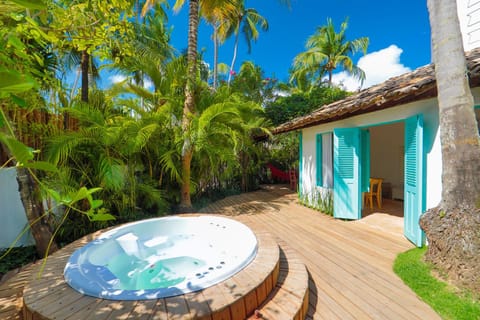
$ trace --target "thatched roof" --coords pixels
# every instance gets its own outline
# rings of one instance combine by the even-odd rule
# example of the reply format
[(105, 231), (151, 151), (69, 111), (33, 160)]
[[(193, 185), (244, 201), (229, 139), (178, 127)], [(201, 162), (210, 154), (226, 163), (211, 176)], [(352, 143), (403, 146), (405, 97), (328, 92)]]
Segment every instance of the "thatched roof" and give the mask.
[[(322, 106), (308, 115), (296, 118), (285, 123), (275, 128), (272, 132), (276, 134), (287, 132), (347, 118), (358, 115), (372, 112), (430, 98), (437, 97), (437, 91), (433, 63), (399, 76), (391, 78), (380, 84), (375, 85), (350, 96), (344, 99)], [(480, 47), (466, 53), (467, 66), (469, 71), (469, 80), (471, 88), (480, 86)]]

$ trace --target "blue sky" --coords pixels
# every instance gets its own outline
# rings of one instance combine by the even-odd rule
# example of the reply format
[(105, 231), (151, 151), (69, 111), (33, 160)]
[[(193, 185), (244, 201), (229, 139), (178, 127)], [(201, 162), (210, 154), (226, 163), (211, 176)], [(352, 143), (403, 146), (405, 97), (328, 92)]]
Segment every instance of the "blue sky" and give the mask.
[[(268, 77), (274, 76), (282, 80), (288, 80), (288, 71), (294, 57), (305, 49), (305, 42), (318, 26), (325, 25), (328, 17), (332, 19), (338, 30), (341, 22), (348, 16), (349, 24), (346, 38), (351, 39), (367, 36), (370, 40), (368, 52), (374, 55), (361, 59), (360, 63), (368, 74), (364, 87), (374, 82), (408, 71), (427, 64), (431, 62), (430, 43), (430, 31), (426, 1), (416, 0), (393, 1), (323, 0), (291, 0), (291, 9), (283, 5), (277, 0), (263, 0), (259, 1), (247, 0), (247, 7), (253, 7), (269, 21), (269, 31), (261, 33), (258, 41), (253, 44), (251, 54), (247, 54), (247, 44), (242, 40), (239, 47), (239, 56), (236, 65), (237, 69), (241, 61), (250, 60), (261, 66)], [(175, 47), (180, 50), (186, 48), (187, 40), (187, 19), (188, 7), (186, 6), (176, 15), (171, 14), (169, 23), (173, 25), (172, 41)], [(213, 60), (213, 46), (211, 42), (211, 26), (202, 25), (199, 34), (199, 49), (205, 49), (204, 58), (210, 64)], [(230, 63), (233, 51), (233, 41), (229, 41), (222, 46), (219, 53), (220, 62)], [(362, 55), (356, 55), (353, 60), (358, 63)]]
[[(346, 37), (351, 40), (364, 36), (370, 38), (370, 43), (367, 57), (357, 54), (353, 59), (366, 73), (367, 78), (363, 88), (430, 63), (431, 59), (430, 32), (426, 0), (383, 1), (375, 0), (364, 1), (346, 0), (291, 0), (291, 7), (289, 8), (281, 4), (279, 0), (247, 0), (246, 7), (253, 7), (269, 21), (269, 31), (261, 33), (257, 42), (253, 44), (251, 54), (247, 54), (247, 44), (241, 39), (236, 66), (237, 71), (242, 61), (250, 60), (261, 66), (267, 77), (274, 77), (284, 81), (288, 81), (288, 71), (295, 56), (305, 50), (304, 46), (308, 37), (314, 33), (317, 27), (325, 25), (328, 17), (332, 18), (337, 30), (346, 17), (350, 18)], [(170, 12), (169, 25), (173, 27), (172, 34), (172, 44), (179, 52), (187, 48), (188, 13), (188, 1), (177, 15)], [(203, 23), (200, 28), (198, 46), (199, 50), (204, 50), (204, 58), (209, 64), (213, 63), (212, 27)], [(224, 43), (219, 52), (219, 61), (230, 64), (233, 52), (233, 39)], [(334, 81), (343, 83), (349, 90), (357, 90), (360, 84), (341, 72), (334, 77)]]

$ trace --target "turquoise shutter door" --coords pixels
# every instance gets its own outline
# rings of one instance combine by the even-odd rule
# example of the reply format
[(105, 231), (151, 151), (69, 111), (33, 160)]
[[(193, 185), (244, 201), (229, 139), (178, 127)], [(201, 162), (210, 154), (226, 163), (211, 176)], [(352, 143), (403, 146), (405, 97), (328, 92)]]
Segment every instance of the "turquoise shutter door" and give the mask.
[(334, 129), (334, 217), (346, 219), (359, 219), (361, 216), (361, 209), (360, 186), (361, 182), (360, 177), (360, 148), (361, 144), (360, 133), (360, 129), (356, 128), (350, 128), (346, 129)]
[(370, 183), (370, 133), (368, 129), (363, 129), (365, 130), (361, 130), (361, 139), (362, 137), (361, 146), (361, 161), (360, 159), (361, 167), (361, 192), (365, 192), (369, 191)]
[(404, 204), (404, 235), (413, 243), (420, 248), (424, 242), (424, 235), (419, 225), (419, 220), (424, 208), (423, 193), (423, 120), (422, 114), (405, 120), (405, 149)]

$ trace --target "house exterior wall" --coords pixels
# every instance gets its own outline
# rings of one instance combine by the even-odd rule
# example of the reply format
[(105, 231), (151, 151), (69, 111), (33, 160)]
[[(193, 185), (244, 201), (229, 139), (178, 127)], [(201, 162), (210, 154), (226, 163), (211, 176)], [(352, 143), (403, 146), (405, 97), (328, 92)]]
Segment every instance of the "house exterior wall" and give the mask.
[[(438, 205), (441, 199), (442, 185), (441, 180), (442, 164), (437, 99), (435, 98), (412, 103), (379, 111), (361, 115), (338, 121), (307, 128), (302, 130), (303, 140), (303, 145), (301, 158), (303, 167), (300, 189), (301, 195), (305, 196), (316, 197), (313, 195), (324, 192), (323, 188), (316, 187), (316, 142), (315, 144), (316, 135), (320, 133), (332, 132), (336, 128), (367, 127), (390, 123), (403, 120), (421, 113), (424, 118), (424, 144), (425, 166), (424, 170), (425, 174), (424, 179), (426, 185), (424, 198), (426, 209), (432, 208)], [(480, 88), (474, 88), (472, 92), (476, 106), (480, 105)]]
[(441, 160), (441, 153), (438, 126), (438, 110), (436, 104), (436, 99), (431, 99), (358, 116), (334, 122), (303, 129), (303, 137), (302, 160), (303, 169), (301, 173), (302, 176), (301, 195), (314, 195), (320, 189), (316, 187), (316, 145), (315, 143), (316, 135), (320, 133), (331, 132), (336, 128), (369, 127), (403, 120), (410, 117), (421, 113), (424, 117), (424, 141), (426, 161), (426, 205), (427, 208), (433, 207), (437, 205), (441, 198)]

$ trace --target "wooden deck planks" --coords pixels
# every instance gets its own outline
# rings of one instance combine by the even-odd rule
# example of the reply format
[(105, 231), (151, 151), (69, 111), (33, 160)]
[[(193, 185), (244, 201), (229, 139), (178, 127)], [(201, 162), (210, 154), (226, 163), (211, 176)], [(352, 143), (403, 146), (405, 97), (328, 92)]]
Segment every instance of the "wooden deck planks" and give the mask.
[[(308, 268), (310, 279), (308, 319), (440, 319), (438, 315), (427, 305), (418, 299), (415, 295), (392, 271), (393, 261), (397, 254), (413, 247), (402, 235), (372, 227), (367, 224), (335, 220), (297, 204), (296, 195), (283, 188), (275, 188), (229, 197), (217, 202), (201, 211), (205, 212), (229, 215), (259, 230), (265, 230), (272, 234), (279, 243), (286, 243)], [(72, 303), (64, 306), (70, 312), (69, 319), (89, 319), (110, 318), (118, 316), (130, 319), (167, 319), (168, 314), (177, 315), (180, 309), (191, 308), (185, 301), (186, 306), (179, 302), (169, 307), (159, 300), (153, 305), (132, 304), (127, 311), (124, 306), (115, 309), (103, 300), (97, 299), (81, 300), (75, 308)], [(0, 285), (0, 318), (18, 319), (18, 306), (21, 299), (18, 289), (23, 287), (30, 274), (26, 272), (20, 276)], [(209, 307), (219, 301), (233, 299), (210, 291)], [(211, 320), (231, 318), (226, 308), (223, 313), (218, 312)], [(244, 299), (243, 309), (249, 300), (256, 300), (256, 295), (251, 294), (249, 299)], [(40, 300), (47, 299), (42, 290), (36, 298)], [(47, 272), (59, 272), (55, 267)], [(59, 311), (55, 315), (63, 316)], [(9, 313), (9, 309), (17, 312)]]
[[(279, 243), (285, 242), (298, 254), (309, 270), (311, 277), (311, 283), (315, 284), (314, 294), (310, 288), (310, 297), (317, 300), (311, 301), (307, 319), (440, 319), (438, 315), (415, 295), (392, 271), (393, 261), (398, 254), (414, 247), (400, 234), (383, 231), (365, 224), (336, 220), (297, 204), (296, 195), (283, 191), (272, 190), (268, 191), (262, 190), (244, 196), (244, 201), (254, 206), (257, 200), (264, 200), (255, 214), (250, 211), (246, 214), (228, 209), (230, 214), (248, 225), (267, 230), (274, 235)], [(202, 211), (218, 213), (224, 210), (217, 206), (216, 212), (207, 208)]]

